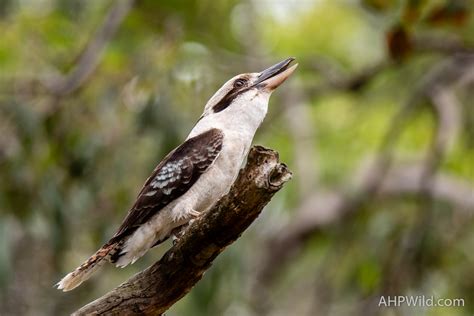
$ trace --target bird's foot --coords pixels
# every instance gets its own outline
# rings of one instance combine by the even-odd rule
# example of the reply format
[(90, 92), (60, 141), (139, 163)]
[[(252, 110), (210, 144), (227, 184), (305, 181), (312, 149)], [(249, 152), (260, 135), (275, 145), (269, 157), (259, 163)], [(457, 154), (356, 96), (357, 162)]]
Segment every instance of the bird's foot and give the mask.
[(179, 238), (175, 235), (173, 233), (172, 238), (172, 245), (175, 246), (176, 246), (177, 242), (178, 244)]
[(172, 230), (171, 234), (173, 246), (176, 245), (179, 240), (184, 234), (186, 230), (192, 223), (203, 215), (203, 213), (192, 209), (187, 213), (190, 219), (187, 223), (180, 226)]
[(199, 212), (195, 210), (191, 210), (190, 212), (189, 210), (189, 215), (191, 216), (191, 220), (199, 218), (202, 214), (202, 212)]
[(185, 224), (173, 229), (171, 233), (172, 241), (173, 246), (175, 246), (178, 242), (180, 238), (184, 235), (185, 229), (187, 225)]
[(183, 226), (189, 227), (193, 222), (197, 220), (201, 217), (203, 216), (203, 212), (200, 212), (195, 210), (191, 210), (187, 213), (189, 221)]

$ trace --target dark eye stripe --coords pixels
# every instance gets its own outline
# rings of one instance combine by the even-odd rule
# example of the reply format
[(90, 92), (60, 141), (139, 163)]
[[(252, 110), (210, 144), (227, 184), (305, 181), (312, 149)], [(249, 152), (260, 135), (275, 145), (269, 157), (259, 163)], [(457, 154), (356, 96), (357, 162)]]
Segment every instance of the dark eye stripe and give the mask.
[[(241, 93), (249, 89), (244, 87), (247, 81), (246, 79), (238, 79), (234, 82), (233, 86), (233, 90), (232, 88), (218, 103), (214, 105), (212, 109), (214, 113), (217, 113), (222, 111), (227, 108), (236, 97)], [(235, 85), (239, 82), (243, 83), (239, 87)]]
[(228, 93), (216, 104), (212, 108), (214, 113), (217, 113), (222, 111), (228, 107), (233, 100), (237, 97), (238, 93), (234, 93), (234, 89), (233, 89)]

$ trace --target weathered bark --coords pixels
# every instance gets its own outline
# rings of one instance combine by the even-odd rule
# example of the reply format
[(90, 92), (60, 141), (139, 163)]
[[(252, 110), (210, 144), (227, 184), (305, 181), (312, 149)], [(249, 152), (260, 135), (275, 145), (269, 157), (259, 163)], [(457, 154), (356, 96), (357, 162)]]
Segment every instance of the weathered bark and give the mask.
[(134, 276), (124, 283), (107, 294), (76, 311), (73, 315), (103, 314), (108, 315), (160, 315), (181, 298), (188, 293), (191, 289), (202, 277), (204, 273), (211, 265), (214, 259), (230, 244), (235, 241), (250, 224), (254, 221), (271, 198), (291, 177), (291, 173), (284, 164), (279, 163), (278, 153), (260, 146), (256, 146), (251, 149), (246, 166), (242, 169), (230, 192), (225, 196), (208, 212), (191, 224), (183, 236), (160, 260), (150, 267)]

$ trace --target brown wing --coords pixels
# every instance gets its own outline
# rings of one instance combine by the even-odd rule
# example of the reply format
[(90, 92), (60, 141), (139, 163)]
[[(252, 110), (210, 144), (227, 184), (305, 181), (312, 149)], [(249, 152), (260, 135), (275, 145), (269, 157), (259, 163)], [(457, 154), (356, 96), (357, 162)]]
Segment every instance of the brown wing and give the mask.
[(218, 129), (211, 129), (211, 130), (187, 140), (165, 157), (155, 169), (150, 177), (148, 178), (140, 192), (135, 203), (124, 220), (119, 229), (110, 242), (114, 242), (133, 232), (141, 225), (146, 222), (154, 215), (171, 202), (185, 193), (192, 186), (214, 161), (222, 149), (223, 133)]

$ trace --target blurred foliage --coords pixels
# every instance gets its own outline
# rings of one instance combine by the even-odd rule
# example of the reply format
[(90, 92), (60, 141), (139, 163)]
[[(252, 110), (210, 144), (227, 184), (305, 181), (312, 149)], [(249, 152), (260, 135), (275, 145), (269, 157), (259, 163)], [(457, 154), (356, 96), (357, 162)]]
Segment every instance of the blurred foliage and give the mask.
[[(315, 232), (302, 245), (303, 250), (282, 268), (267, 290), (271, 307), (262, 307), (251, 290), (268, 237), (283, 232), (308, 194), (324, 188), (345, 188), (362, 163), (376, 154), (394, 115), (410, 99), (431, 69), (459, 52), (474, 52), (474, 2), (467, 0), (392, 1), (388, 0), (194, 1), (165, 1), (137, 0), (104, 49), (96, 54), (92, 73), (73, 91), (62, 94), (51, 88), (53, 83), (73, 75), (84, 52), (117, 2), (106, 0), (1, 0), (0, 11), (0, 315), (63, 315), (100, 295), (155, 261), (169, 245), (161, 246), (124, 271), (108, 267), (74, 292), (63, 294), (51, 287), (62, 275), (74, 268), (114, 233), (144, 180), (163, 156), (183, 140), (203, 110), (204, 103), (223, 82), (237, 73), (258, 71), (287, 56), (295, 56), (300, 64), (296, 75), (273, 96), (268, 117), (254, 141), (277, 150), (295, 173), (295, 179), (273, 200), (260, 220), (233, 246), (221, 255), (202, 281), (166, 315), (254, 315), (266, 313), (272, 315), (345, 315), (349, 314), (412, 315), (472, 315), (474, 311), (474, 226), (471, 209), (467, 216), (448, 202), (435, 201), (429, 208), (418, 197), (378, 198), (362, 204), (355, 214)], [(438, 173), (446, 173), (474, 186), (474, 84), (455, 91), (461, 105), (460, 132), (452, 147), (444, 153)], [(438, 121), (424, 98), (406, 119), (399, 140), (393, 145), (397, 162), (421, 161), (429, 148)], [(465, 299), (465, 308), (392, 309), (369, 306), (372, 298), (384, 295), (421, 295)], [(405, 255), (404, 248), (422, 219), (424, 229), (409, 260), (397, 267)], [(305, 117), (289, 118), (295, 105), (305, 107)], [(306, 181), (311, 174), (301, 167), (301, 160), (315, 170), (316, 179)], [(298, 143), (303, 135), (312, 152), (305, 155)], [(361, 73), (361, 77), (345, 86), (342, 79)], [(419, 38), (436, 39), (425, 46), (420, 48)], [(306, 125), (306, 135), (294, 130), (299, 125)], [(372, 66), (375, 73), (363, 73)]]

